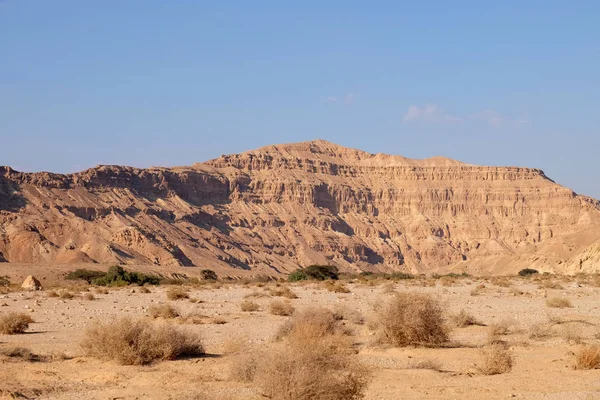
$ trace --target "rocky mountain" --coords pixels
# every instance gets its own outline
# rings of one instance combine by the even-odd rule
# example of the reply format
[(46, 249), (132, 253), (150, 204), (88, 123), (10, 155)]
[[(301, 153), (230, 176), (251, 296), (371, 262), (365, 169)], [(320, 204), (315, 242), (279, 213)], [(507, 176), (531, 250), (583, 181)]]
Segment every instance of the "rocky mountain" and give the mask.
[(186, 167), (141, 169), (121, 166), (99, 166), (76, 174), (24, 173), (0, 166), (0, 261), (15, 263), (111, 263), (210, 268), (234, 274), (236, 269), (262, 273), (285, 273), (300, 266), (316, 263), (334, 264), (345, 270), (429, 272), (434, 271), (467, 271), (471, 273), (512, 273), (526, 267), (555, 272), (600, 271), (600, 202), (552, 182), (541, 170), (529, 168), (476, 166), (440, 157), (418, 160), (345, 148), (322, 140), (271, 146)]

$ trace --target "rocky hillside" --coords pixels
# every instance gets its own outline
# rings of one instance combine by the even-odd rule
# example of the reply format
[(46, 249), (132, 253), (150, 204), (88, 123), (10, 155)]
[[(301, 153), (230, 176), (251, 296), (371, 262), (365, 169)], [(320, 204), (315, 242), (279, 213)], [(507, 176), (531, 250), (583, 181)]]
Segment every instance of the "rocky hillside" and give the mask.
[(434, 271), (467, 271), (471, 273), (510, 273), (528, 266), (545, 271), (570, 272), (600, 270), (595, 250), (600, 242), (600, 203), (554, 183), (540, 169), (477, 166), (439, 157), (422, 160), (358, 151), (320, 140), (302, 143), (271, 146), (240, 154), (226, 156), (187, 167), (141, 169), (119, 166), (101, 166), (74, 174), (22, 173), (0, 166), (0, 261), (15, 263), (113, 263), (212, 268), (219, 271), (249, 270), (258, 273), (283, 273), (310, 263), (332, 263), (346, 270), (429, 272)]

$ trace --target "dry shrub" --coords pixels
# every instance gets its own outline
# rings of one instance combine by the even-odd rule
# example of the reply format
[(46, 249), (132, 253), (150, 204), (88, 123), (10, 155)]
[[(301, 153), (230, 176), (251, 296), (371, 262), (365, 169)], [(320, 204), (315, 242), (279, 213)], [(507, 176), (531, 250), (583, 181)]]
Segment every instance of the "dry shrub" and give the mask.
[(365, 324), (365, 320), (362, 314), (357, 310), (351, 309), (345, 305), (337, 304), (334, 308), (334, 317), (339, 320), (344, 320), (359, 325)]
[(336, 293), (349, 293), (351, 292), (349, 288), (345, 285), (342, 283), (338, 281), (328, 280), (329, 281), (325, 281), (325, 287), (328, 291)]
[(59, 295), (56, 291), (52, 290), (52, 291), (47, 292), (47, 297), (51, 298), (55, 298), (59, 297)]
[(0, 350), (0, 355), (12, 359), (19, 359), (20, 361), (35, 362), (46, 361), (47, 357), (39, 355), (34, 353), (30, 350), (26, 348), (18, 347), (11, 347), (13, 348), (4, 349)]
[(70, 291), (66, 290), (63, 289), (58, 292), (59, 297), (62, 299), (71, 299), (74, 297), (73, 293), (69, 292)]
[(266, 293), (261, 293), (256, 291), (252, 291), (254, 292), (248, 294), (243, 297), (246, 298), (257, 298), (270, 297), (270, 295)]
[(225, 318), (217, 316), (218, 317), (214, 317), (211, 319), (211, 323), (214, 324), (220, 325), (228, 323), (227, 322), (227, 320)]
[(168, 304), (161, 304), (159, 305), (153, 305), (148, 308), (148, 314), (153, 318), (157, 319), (155, 318), (172, 319), (177, 317), (181, 315), (180, 314), (177, 309)]
[(349, 333), (331, 311), (325, 308), (318, 308), (308, 308), (294, 313), (293, 318), (281, 327), (276, 337), (278, 339), (285, 337), (292, 341), (296, 340), (300, 341), (323, 338), (327, 336), (348, 334)]
[(571, 308), (573, 307), (572, 303), (568, 299), (560, 297), (551, 297), (553, 298), (549, 298), (546, 300), (546, 304), (548, 307), (555, 308)]
[(284, 297), (290, 299), (296, 299), (299, 297), (288, 287), (283, 286), (285, 287), (277, 287), (270, 290), (269, 292), (271, 296), (282, 297)]
[(244, 300), (240, 305), (241, 310), (245, 312), (250, 312), (257, 311), (261, 308), (260, 307), (257, 303), (247, 300)]
[(551, 328), (547, 325), (542, 323), (536, 323), (529, 328), (529, 338), (532, 339), (542, 339), (550, 337), (552, 334)]
[(249, 351), (251, 352), (239, 353), (240, 352), (235, 353), (235, 361), (231, 363), (229, 373), (230, 379), (240, 382), (252, 382), (255, 378), (259, 363), (262, 362), (263, 355), (256, 351)]
[(424, 360), (418, 361), (412, 364), (411, 364), (410, 368), (413, 369), (420, 369), (433, 370), (439, 372), (443, 370), (442, 364), (438, 361), (436, 360), (426, 359)]
[(572, 324), (566, 324), (562, 326), (561, 333), (562, 338), (566, 341), (574, 343), (579, 344), (583, 341), (583, 334), (581, 326), (577, 326)]
[(499, 346), (495, 346), (489, 349), (483, 350), (481, 363), (477, 367), (479, 372), (484, 375), (493, 375), (506, 373), (510, 371), (514, 364), (514, 359), (512, 353), (508, 350)]
[(558, 282), (555, 282), (551, 280), (544, 280), (539, 282), (538, 287), (540, 289), (559, 289), (561, 290), (565, 288)]
[(387, 283), (383, 285), (382, 289), (382, 293), (387, 294), (395, 293), (395, 285), (392, 283)]
[(476, 325), (483, 326), (483, 324), (479, 321), (472, 315), (463, 310), (462, 309), (459, 313), (455, 314), (450, 317), (450, 321), (453, 326), (459, 328), (463, 328), (469, 326)]
[(476, 296), (481, 294), (481, 292), (487, 287), (483, 284), (479, 284), (472, 289), (470, 293), (471, 296)]
[(511, 282), (506, 278), (495, 278), (493, 279), (492, 280), (492, 284), (493, 284), (500, 287), (509, 287), (511, 286)]
[(394, 346), (420, 346), (433, 347), (441, 345), (448, 340), (448, 331), (443, 317), (444, 311), (440, 302), (436, 299), (428, 295), (412, 293), (399, 293), (379, 310), (377, 326), (379, 330), (379, 342), (390, 344)]
[(157, 360), (170, 360), (187, 356), (199, 356), (205, 353), (200, 338), (196, 335), (169, 324), (157, 324), (142, 320), (132, 320), (127, 317), (113, 322), (93, 324), (88, 330), (82, 345), (88, 356), (106, 360), (114, 360), (123, 365), (138, 365), (147, 364)]
[(295, 310), (295, 309), (289, 301), (285, 302), (283, 301), (276, 300), (270, 303), (270, 310), (271, 314), (275, 315), (284, 316), (289, 316), (293, 314)]
[(86, 292), (85, 294), (84, 292), (83, 299), (86, 300), (91, 301), (95, 300), (95, 296), (91, 293), (90, 292)]
[(107, 288), (103, 287), (97, 287), (96, 289), (95, 287), (96, 294), (104, 294), (104, 295), (109, 293), (109, 290)]
[(139, 288), (139, 292), (143, 294), (148, 294), (152, 292), (145, 286), (143, 286)]
[(509, 334), (510, 330), (511, 322), (507, 320), (503, 320), (498, 322), (490, 324), (489, 327), (489, 335), (492, 336), (500, 336)]
[(20, 334), (25, 332), (29, 328), (29, 324), (33, 323), (34, 321), (29, 315), (21, 313), (12, 312), (7, 314), (0, 316), (0, 333), (9, 335), (16, 334)]
[(588, 345), (580, 348), (575, 355), (575, 360), (574, 369), (583, 370), (600, 369), (600, 345)]
[(172, 287), (168, 289), (166, 293), (169, 300), (173, 300), (188, 299), (189, 295), (183, 288), (179, 287)]

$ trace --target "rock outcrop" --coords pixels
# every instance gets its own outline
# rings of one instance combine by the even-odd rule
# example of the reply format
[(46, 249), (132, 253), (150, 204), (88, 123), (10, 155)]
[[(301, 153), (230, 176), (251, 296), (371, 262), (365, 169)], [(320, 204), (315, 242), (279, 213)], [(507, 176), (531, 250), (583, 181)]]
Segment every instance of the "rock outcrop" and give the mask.
[(39, 280), (37, 279), (33, 276), (29, 275), (24, 281), (21, 286), (21, 288), (27, 290), (31, 291), (35, 291), (42, 290), (43, 288)]
[[(594, 199), (579, 195), (547, 178), (541, 170), (528, 168), (475, 166), (439, 157), (422, 160), (358, 151), (320, 140), (303, 143), (271, 146), (240, 154), (226, 156), (187, 167), (141, 169), (118, 166), (100, 166), (76, 174), (24, 173), (0, 166), (0, 261), (27, 263), (108, 263), (195, 266), (223, 271), (248, 270), (258, 273), (283, 273), (310, 263), (331, 263), (349, 271), (406, 271), (416, 273), (441, 270), (467, 271), (473, 273), (509, 273), (529, 266), (543, 271), (574, 272), (572, 257), (592, 251), (600, 241), (600, 203)], [(600, 270), (598, 262), (581, 263), (584, 271)]]

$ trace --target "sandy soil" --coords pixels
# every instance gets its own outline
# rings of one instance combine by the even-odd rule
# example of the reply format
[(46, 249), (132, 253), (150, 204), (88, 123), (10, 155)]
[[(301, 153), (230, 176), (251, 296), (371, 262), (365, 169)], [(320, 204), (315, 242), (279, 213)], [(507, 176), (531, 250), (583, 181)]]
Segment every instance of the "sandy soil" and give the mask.
[[(300, 298), (289, 301), (298, 309), (314, 305), (359, 311), (368, 322), (363, 324), (348, 323), (353, 330), (359, 358), (373, 369), (374, 374), (366, 395), (366, 399), (507, 399), (600, 399), (600, 370), (583, 371), (573, 370), (574, 352), (584, 343), (598, 343), (600, 320), (599, 287), (563, 281), (558, 289), (540, 288), (540, 283), (516, 278), (493, 283), (485, 280), (463, 279), (427, 286), (415, 281), (370, 285), (363, 283), (348, 283), (349, 293), (332, 293), (321, 284), (289, 285)], [(31, 292), (11, 292), (0, 296), (0, 315), (13, 311), (29, 313), (36, 321), (26, 334), (0, 336), (0, 351), (19, 346), (41, 355), (54, 356), (50, 361), (32, 362), (0, 355), (0, 398), (81, 399), (261, 399), (260, 391), (252, 385), (229, 380), (229, 366), (237, 360), (228, 350), (233, 346), (260, 347), (270, 342), (280, 326), (290, 317), (271, 316), (268, 305), (274, 297), (253, 298), (262, 308), (256, 312), (242, 312), (239, 307), (245, 296), (254, 292), (267, 293), (272, 283), (265, 286), (225, 284), (219, 287), (190, 288), (189, 296), (200, 302), (166, 300), (166, 287), (151, 288), (152, 293), (143, 294), (133, 288), (111, 289), (108, 294), (95, 294), (96, 300), (85, 300), (79, 295), (72, 299), (48, 297), (49, 291)], [(471, 326), (453, 329), (450, 348), (387, 348), (375, 345), (368, 321), (373, 317), (376, 306), (391, 296), (390, 289), (429, 293), (440, 297), (451, 316), (463, 309), (486, 325), (501, 322), (510, 323), (510, 333), (501, 338), (508, 342), (516, 361), (510, 373), (490, 376), (481, 375), (476, 368), (488, 339), (489, 326)], [(170, 303), (184, 315), (196, 315), (196, 323), (180, 322), (184, 328), (202, 334), (208, 355), (201, 358), (161, 362), (146, 366), (125, 366), (85, 357), (79, 345), (89, 323), (95, 320), (109, 321), (121, 316), (149, 318), (146, 311), (151, 304)], [(555, 296), (567, 297), (572, 303), (572, 308), (549, 308), (545, 299)], [(439, 363), (439, 370), (414, 369), (415, 362), (430, 360)], [(544, 327), (548, 335), (542, 338), (530, 338), (536, 325)], [(81, 288), (70, 288), (75, 293), (84, 293)], [(482, 282), (486, 288), (475, 289)]]

